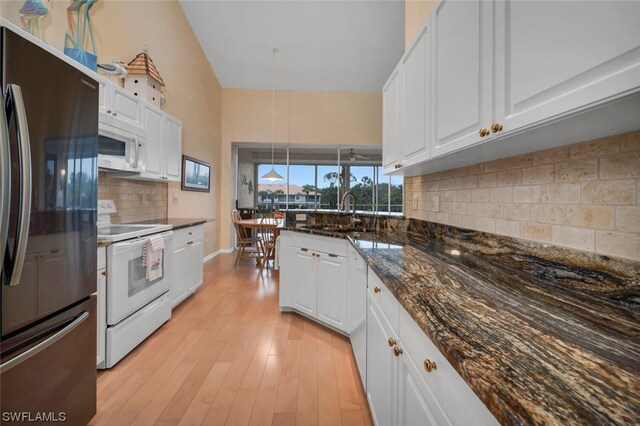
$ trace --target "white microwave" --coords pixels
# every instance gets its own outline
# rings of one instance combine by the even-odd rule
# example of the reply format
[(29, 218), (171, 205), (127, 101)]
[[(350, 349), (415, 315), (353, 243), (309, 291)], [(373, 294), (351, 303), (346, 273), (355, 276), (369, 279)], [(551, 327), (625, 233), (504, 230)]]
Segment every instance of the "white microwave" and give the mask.
[(145, 139), (142, 131), (135, 132), (124, 127), (117, 127), (100, 121), (99, 126), (98, 165), (99, 169), (139, 173), (145, 171)]

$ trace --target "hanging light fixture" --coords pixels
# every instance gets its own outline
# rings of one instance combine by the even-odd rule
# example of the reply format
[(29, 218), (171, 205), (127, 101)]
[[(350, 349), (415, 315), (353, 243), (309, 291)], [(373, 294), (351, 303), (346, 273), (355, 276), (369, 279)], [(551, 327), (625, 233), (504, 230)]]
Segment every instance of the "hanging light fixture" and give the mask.
[(275, 134), (276, 92), (276, 53), (280, 50), (277, 48), (272, 48), (273, 56), (273, 80), (272, 103), (272, 145), (271, 149), (272, 157), (272, 169), (261, 178), (272, 182), (279, 181), (284, 179), (281, 175), (276, 172), (274, 166), (274, 148)]

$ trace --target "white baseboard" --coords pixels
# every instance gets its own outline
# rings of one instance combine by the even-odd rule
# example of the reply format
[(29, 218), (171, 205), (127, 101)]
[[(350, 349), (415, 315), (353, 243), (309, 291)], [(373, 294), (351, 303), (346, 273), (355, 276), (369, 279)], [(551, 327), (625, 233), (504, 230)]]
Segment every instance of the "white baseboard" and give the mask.
[(233, 249), (231, 248), (227, 248), (229, 249), (220, 249), (208, 255), (203, 258), (203, 263), (205, 263), (214, 258), (218, 255), (224, 253), (229, 253), (233, 252)]

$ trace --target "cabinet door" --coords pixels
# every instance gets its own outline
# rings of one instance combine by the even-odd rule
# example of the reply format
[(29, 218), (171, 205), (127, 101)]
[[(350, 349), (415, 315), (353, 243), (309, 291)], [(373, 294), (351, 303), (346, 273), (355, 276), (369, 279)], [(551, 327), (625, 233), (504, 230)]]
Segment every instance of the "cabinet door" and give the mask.
[(402, 134), (400, 142), (400, 152), (399, 159), (404, 166), (418, 163), (429, 159), (430, 147), (430, 142), (428, 130), (430, 123), (430, 103), (430, 83), (429, 79), (430, 73), (428, 67), (430, 25), (427, 25), (420, 34), (403, 59), (402, 74), (402, 105), (401, 112)]
[(424, 382), (411, 358), (407, 355), (406, 350), (399, 358), (398, 373), (398, 397), (397, 410), (398, 420), (396, 424), (403, 426), (407, 426), (422, 425), (426, 426), (445, 425), (451, 425), (450, 421), (445, 414), (433, 393)]
[(174, 181), (179, 182), (181, 179), (181, 168), (182, 164), (181, 153), (182, 127), (182, 123), (174, 118), (170, 116), (165, 115), (166, 119), (165, 130), (166, 135), (165, 168), (165, 178), (170, 181)]
[(492, 97), (493, 61), (492, 35), (493, 31), (493, 2), (478, 0), (462, 1), (444, 0), (438, 3), (432, 15), (432, 91), (434, 102), (432, 109), (432, 124), (433, 130), (431, 157), (437, 157), (467, 147), (491, 136), (481, 137), (479, 133), (481, 128), (490, 128), (492, 116), (493, 101)]
[(373, 300), (369, 296), (367, 316), (367, 397), (375, 425), (394, 425), (395, 415), (396, 375), (397, 363), (392, 349), (388, 344), (388, 339), (393, 336), (385, 322), (384, 316)]
[(192, 293), (203, 284), (203, 238), (198, 238), (193, 240), (192, 240), (188, 247), (190, 263), (189, 272), (191, 278), (190, 281), (190, 293)]
[(294, 267), (295, 253), (298, 249), (293, 246), (293, 237), (289, 231), (283, 231), (278, 241), (280, 253), (279, 294), (279, 302), (280, 308), (288, 309), (292, 308), (295, 303), (296, 295), (296, 283), (291, 275), (291, 271)]
[(165, 152), (163, 121), (163, 113), (154, 107), (144, 104), (143, 109), (144, 121), (147, 132), (147, 140), (145, 146), (145, 162), (146, 166), (144, 174), (144, 177), (161, 179), (164, 175)]
[(367, 304), (367, 266), (365, 261), (352, 246), (348, 251), (349, 256), (347, 285), (348, 289), (348, 330), (354, 355), (360, 376), (363, 385), (366, 386), (366, 349), (367, 333), (366, 326)]
[(394, 170), (398, 162), (398, 153), (401, 133), (400, 124), (400, 86), (401, 74), (400, 72), (401, 64), (399, 64), (383, 88), (383, 165), (385, 174)]
[(142, 127), (142, 104), (141, 100), (125, 89), (112, 85), (113, 88), (111, 104), (112, 116), (113, 116), (125, 122), (138, 127)]
[(507, 131), (569, 112), (599, 101), (615, 96), (633, 89), (637, 91), (640, 85), (640, 1), (616, 1), (544, 2), (507, 0), (496, 4), (496, 49), (498, 93), (498, 120)]
[[(96, 365), (99, 366), (105, 362), (106, 327), (106, 269), (97, 270), (97, 340), (97, 354)], [(102, 368), (104, 368), (103, 364)]]
[(99, 113), (111, 114), (110, 106), (111, 98), (111, 92), (113, 89), (107, 80), (99, 79), (97, 79), (99, 86)]
[(180, 303), (189, 295), (190, 291), (189, 280), (190, 280), (188, 268), (190, 269), (188, 244), (185, 242), (174, 246), (173, 251), (172, 250), (171, 281), (171, 289), (169, 294), (172, 302), (172, 310)]
[(347, 263), (345, 258), (333, 255), (323, 254), (318, 254), (317, 261), (317, 318), (321, 321), (343, 331), (347, 331)]
[(317, 307), (317, 301), (316, 272), (317, 264), (316, 259), (311, 251), (299, 248), (295, 248), (291, 262), (291, 267), (289, 271), (291, 278), (291, 282), (295, 287), (295, 298), (294, 307), (299, 310), (312, 317), (316, 317)]

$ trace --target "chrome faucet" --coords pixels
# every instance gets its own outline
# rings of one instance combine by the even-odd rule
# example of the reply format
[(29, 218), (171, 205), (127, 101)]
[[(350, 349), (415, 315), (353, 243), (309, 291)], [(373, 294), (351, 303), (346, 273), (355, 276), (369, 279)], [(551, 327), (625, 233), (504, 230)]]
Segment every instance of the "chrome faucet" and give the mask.
[(355, 194), (350, 191), (346, 191), (342, 197), (339, 207), (341, 211), (345, 212), (346, 210), (346, 198), (351, 195), (352, 200), (352, 204), (351, 217), (350, 221), (352, 226), (361, 221), (355, 217), (356, 207), (356, 199)]

